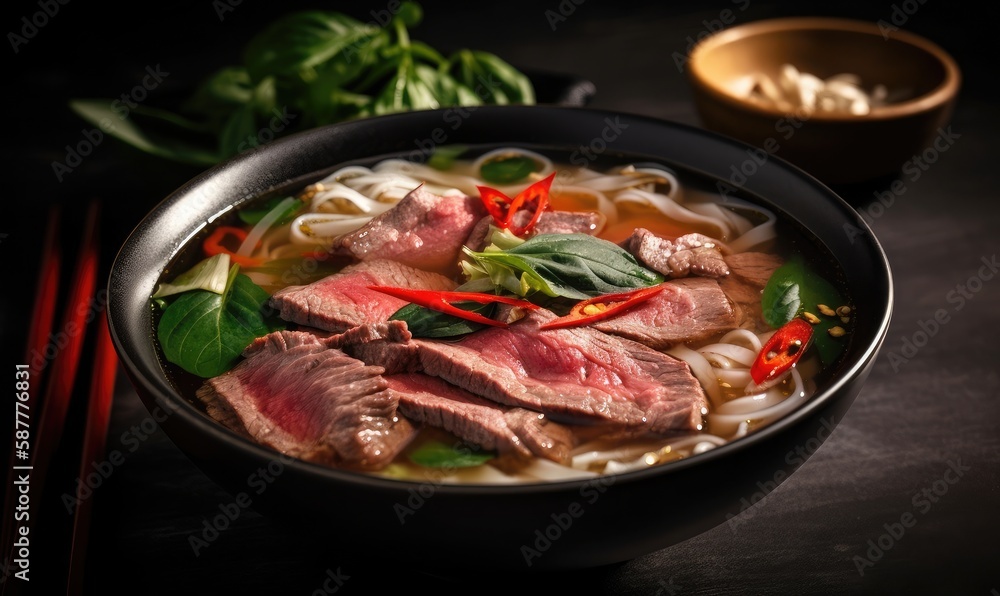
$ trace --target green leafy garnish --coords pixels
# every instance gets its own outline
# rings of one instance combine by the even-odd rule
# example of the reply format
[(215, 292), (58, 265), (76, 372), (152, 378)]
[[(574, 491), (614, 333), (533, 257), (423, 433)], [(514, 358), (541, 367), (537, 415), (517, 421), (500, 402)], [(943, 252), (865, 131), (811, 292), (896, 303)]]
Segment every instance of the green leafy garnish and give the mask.
[[(436, 310), (411, 303), (402, 307), (391, 316), (388, 320), (398, 320), (406, 322), (408, 331), (415, 337), (436, 338), (453, 337), (467, 334), (485, 328), (484, 324), (467, 320)], [(472, 302), (455, 302), (453, 306), (489, 317), (493, 315), (495, 304), (480, 304)]]
[(223, 294), (202, 290), (195, 290), (183, 293), (167, 306), (162, 315), (157, 328), (157, 336), (166, 359), (191, 373), (206, 378), (217, 376), (229, 370), (238, 362), (244, 349), (255, 339), (282, 327), (282, 323), (269, 315), (264, 308), (270, 296), (246, 276), (239, 273), (239, 265), (233, 265), (229, 272), (227, 283)]
[(537, 162), (529, 157), (521, 156), (512, 156), (488, 161), (480, 167), (480, 175), (486, 182), (498, 184), (511, 184), (522, 180), (535, 171), (539, 169)]
[(481, 451), (477, 447), (469, 445), (449, 445), (439, 441), (428, 441), (409, 453), (408, 457), (412, 462), (425, 467), (434, 468), (461, 468), (479, 466), (494, 458), (495, 454), (491, 452)]
[(427, 164), (429, 166), (442, 171), (450, 169), (454, 163), (456, 159), (467, 151), (468, 147), (464, 145), (447, 145), (436, 148), (432, 154), (428, 159)]
[(581, 300), (602, 294), (613, 293), (657, 284), (663, 282), (663, 276), (640, 265), (634, 256), (615, 243), (585, 234), (540, 234), (510, 249), (502, 250), (492, 247), (481, 252), (465, 251), (473, 262), (464, 264), (464, 271), (473, 278), (488, 277), (498, 286), (521, 296), (539, 292), (547, 296)]
[[(279, 207), (288, 197), (275, 197), (254, 208), (248, 208), (240, 209), (238, 213), (239, 218), (245, 223), (252, 225), (259, 223), (263, 218), (273, 210)], [(270, 225), (281, 225), (292, 221), (303, 205), (302, 201), (297, 199), (288, 202), (288, 206), (284, 208), (275, 221)]]
[(776, 329), (806, 312), (816, 316), (820, 320), (814, 326), (813, 342), (823, 364), (831, 364), (845, 346), (845, 338), (834, 338), (827, 332), (832, 326), (843, 325), (838, 318), (825, 316), (820, 313), (818, 305), (822, 304), (834, 309), (845, 304), (843, 297), (834, 285), (811, 269), (800, 255), (794, 255), (790, 260), (776, 270), (769, 279), (762, 293), (762, 313), (766, 323)]
[(305, 10), (281, 16), (255, 35), (242, 50), (242, 63), (225, 66), (201, 82), (191, 95), (168, 109), (142, 105), (126, 111), (112, 99), (74, 99), (69, 105), (79, 116), (122, 141), (142, 151), (179, 162), (207, 166), (278, 137), (319, 126), (376, 115), (407, 111), (488, 104), (535, 103), (534, 89), (528, 77), (497, 56), (486, 52), (464, 49), (447, 56), (427, 44), (410, 38), (409, 29), (419, 24), (424, 13), (417, 2), (401, 2), (384, 27), (362, 22), (337, 11)]

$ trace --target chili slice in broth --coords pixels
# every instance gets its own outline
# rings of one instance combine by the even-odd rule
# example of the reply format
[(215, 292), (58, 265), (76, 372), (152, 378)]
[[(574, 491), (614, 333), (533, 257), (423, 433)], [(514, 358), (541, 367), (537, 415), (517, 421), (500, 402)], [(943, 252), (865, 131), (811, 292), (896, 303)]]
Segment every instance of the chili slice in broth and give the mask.
[(759, 385), (774, 378), (790, 369), (802, 356), (812, 338), (813, 330), (811, 324), (801, 318), (794, 318), (778, 329), (761, 348), (760, 352), (751, 367), (751, 376), (754, 382)]

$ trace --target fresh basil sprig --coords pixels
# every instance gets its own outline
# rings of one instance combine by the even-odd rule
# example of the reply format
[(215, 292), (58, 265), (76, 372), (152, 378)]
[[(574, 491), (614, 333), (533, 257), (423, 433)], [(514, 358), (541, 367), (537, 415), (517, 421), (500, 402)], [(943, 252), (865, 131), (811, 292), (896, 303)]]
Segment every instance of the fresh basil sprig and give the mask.
[(528, 77), (492, 53), (465, 49), (446, 57), (426, 43), (410, 39), (409, 30), (422, 20), (422, 8), (415, 2), (401, 2), (390, 21), (380, 27), (334, 11), (309, 10), (281, 16), (251, 39), (244, 48), (242, 64), (226, 66), (204, 80), (189, 97), (170, 110), (142, 105), (124, 113), (112, 99), (75, 99), (70, 102), (71, 109), (84, 119), (135, 148), (171, 160), (205, 167), (278, 137), (317, 126), (376, 115), (405, 111), (488, 104), (535, 103), (534, 89)]
[(603, 294), (614, 293), (653, 285), (663, 282), (663, 276), (640, 265), (634, 256), (615, 243), (582, 233), (567, 234), (541, 234), (507, 250), (491, 249), (475, 252), (466, 248), (465, 252), (473, 261), (472, 266), (466, 266), (465, 271), (475, 277), (489, 277), (495, 284), (523, 297), (537, 291), (547, 296), (580, 300)]

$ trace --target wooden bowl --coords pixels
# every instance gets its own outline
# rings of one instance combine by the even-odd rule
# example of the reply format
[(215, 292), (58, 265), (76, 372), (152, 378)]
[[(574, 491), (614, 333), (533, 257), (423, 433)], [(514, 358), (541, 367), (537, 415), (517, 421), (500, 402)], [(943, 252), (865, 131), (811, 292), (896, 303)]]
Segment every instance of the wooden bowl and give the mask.
[[(808, 17), (761, 20), (724, 30), (702, 40), (691, 52), (687, 72), (703, 127), (734, 138), (764, 151), (748, 152), (747, 161), (734, 164), (731, 181), (737, 186), (759, 166), (759, 162), (774, 155), (788, 161), (828, 184), (858, 183), (898, 173), (907, 161), (929, 150), (941, 151), (951, 142), (945, 129), (960, 89), (960, 71), (954, 59), (939, 46), (922, 37), (899, 30), (883, 31), (876, 23), (834, 18)], [(760, 74), (776, 82), (785, 64), (822, 79), (845, 73), (859, 76), (862, 90), (884, 85), (890, 94), (902, 96), (859, 116), (846, 111), (783, 107), (747, 95), (747, 77)]]

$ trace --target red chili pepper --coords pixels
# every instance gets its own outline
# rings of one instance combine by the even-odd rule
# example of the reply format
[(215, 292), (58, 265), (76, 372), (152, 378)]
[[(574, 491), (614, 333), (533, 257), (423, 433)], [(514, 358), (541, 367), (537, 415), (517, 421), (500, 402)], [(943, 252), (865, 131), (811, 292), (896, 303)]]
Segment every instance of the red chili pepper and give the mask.
[(663, 290), (662, 284), (625, 292), (603, 295), (578, 302), (573, 306), (568, 314), (548, 322), (540, 326), (542, 330), (572, 327), (584, 325), (616, 316), (647, 300)]
[(812, 337), (813, 329), (809, 323), (802, 319), (796, 317), (778, 329), (764, 345), (751, 367), (751, 376), (755, 383), (759, 385), (778, 376), (788, 370), (799, 360), (806, 349)]
[[(512, 199), (498, 190), (485, 186), (477, 186), (482, 201), (498, 228), (508, 230), (516, 236), (522, 236), (533, 228), (542, 214), (549, 207), (549, 192), (556, 173), (554, 172), (546, 178), (534, 183), (519, 193)], [(525, 226), (513, 226), (515, 214), (523, 208), (532, 209), (532, 216)]]
[(248, 234), (246, 230), (237, 227), (229, 226), (218, 226), (205, 240), (203, 244), (203, 250), (208, 257), (224, 253), (228, 254), (233, 262), (245, 267), (253, 267), (258, 266), (264, 261), (261, 259), (236, 254), (235, 251), (226, 246), (225, 242), (227, 238), (232, 238), (229, 244), (241, 245), (246, 238)]
[(368, 286), (368, 289), (375, 290), (418, 305), (468, 320), (488, 325), (500, 327), (507, 327), (506, 323), (489, 318), (482, 315), (453, 306), (452, 302), (472, 301), (480, 304), (499, 303), (511, 305), (529, 309), (535, 309), (539, 307), (531, 302), (514, 298), (485, 293), (453, 291), (439, 291), (380, 286)]

